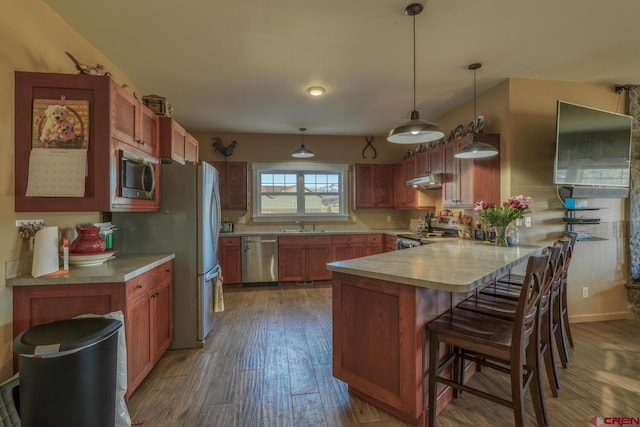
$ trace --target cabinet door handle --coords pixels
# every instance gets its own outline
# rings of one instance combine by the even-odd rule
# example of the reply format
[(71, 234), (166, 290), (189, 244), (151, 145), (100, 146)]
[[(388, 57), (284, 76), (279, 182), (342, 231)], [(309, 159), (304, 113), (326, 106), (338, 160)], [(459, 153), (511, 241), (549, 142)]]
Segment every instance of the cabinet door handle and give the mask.
[(136, 284), (136, 289), (142, 289), (143, 287), (143, 285), (142, 284), (138, 284), (137, 286)]
[(164, 271), (168, 273), (172, 271), (170, 270), (172, 269), (168, 268)]

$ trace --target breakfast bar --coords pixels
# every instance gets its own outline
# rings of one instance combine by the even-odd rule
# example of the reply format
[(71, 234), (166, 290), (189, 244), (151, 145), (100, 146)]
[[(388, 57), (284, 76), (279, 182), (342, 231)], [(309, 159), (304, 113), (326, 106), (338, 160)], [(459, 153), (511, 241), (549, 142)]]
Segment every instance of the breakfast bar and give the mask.
[[(426, 324), (460, 302), (476, 289), (492, 281), (540, 250), (537, 246), (523, 245), (512, 247), (499, 247), (476, 241), (451, 240), (439, 243), (327, 264), (327, 268), (333, 271), (333, 375), (348, 384), (350, 392), (414, 425), (425, 425), (428, 362)], [(451, 400), (452, 394), (447, 386), (438, 391), (438, 412)], [(465, 375), (472, 375), (474, 367), (469, 366)]]

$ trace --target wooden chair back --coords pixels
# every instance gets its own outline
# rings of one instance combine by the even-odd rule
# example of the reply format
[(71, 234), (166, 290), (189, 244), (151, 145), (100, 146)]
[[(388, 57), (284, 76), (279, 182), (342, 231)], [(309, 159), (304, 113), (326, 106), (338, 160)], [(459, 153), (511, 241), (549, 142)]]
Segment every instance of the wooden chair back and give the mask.
[(538, 304), (547, 275), (550, 255), (548, 254), (530, 256), (528, 260), (525, 276), (523, 281), (514, 319), (514, 325), (512, 339), (513, 345), (521, 348), (512, 356), (520, 356), (523, 349), (527, 347), (531, 336), (535, 332), (537, 323)]

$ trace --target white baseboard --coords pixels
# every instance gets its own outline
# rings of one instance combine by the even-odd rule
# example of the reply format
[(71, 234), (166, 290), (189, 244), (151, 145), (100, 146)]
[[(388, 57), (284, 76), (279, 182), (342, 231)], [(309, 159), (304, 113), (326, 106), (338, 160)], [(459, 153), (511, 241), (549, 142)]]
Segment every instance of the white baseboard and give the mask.
[(618, 320), (629, 319), (629, 312), (625, 311), (623, 312), (606, 313), (598, 314), (589, 314), (581, 315), (569, 316), (569, 323), (580, 323), (601, 321)]

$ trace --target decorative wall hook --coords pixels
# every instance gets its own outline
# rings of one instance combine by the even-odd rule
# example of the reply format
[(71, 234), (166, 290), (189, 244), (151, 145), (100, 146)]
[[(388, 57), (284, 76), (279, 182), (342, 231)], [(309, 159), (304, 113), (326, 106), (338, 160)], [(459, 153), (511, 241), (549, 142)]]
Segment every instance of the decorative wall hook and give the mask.
[(233, 140), (228, 146), (225, 146), (222, 141), (219, 137), (214, 137), (213, 140), (212, 145), (215, 151), (219, 152), (226, 157), (232, 156), (234, 150), (237, 145), (237, 141)]
[(377, 152), (375, 148), (372, 144), (374, 139), (374, 137), (365, 137), (365, 140), (367, 143), (363, 149), (362, 152), (362, 158), (366, 160), (365, 152), (367, 148), (371, 148), (373, 151), (373, 159), (376, 159), (377, 155)]

